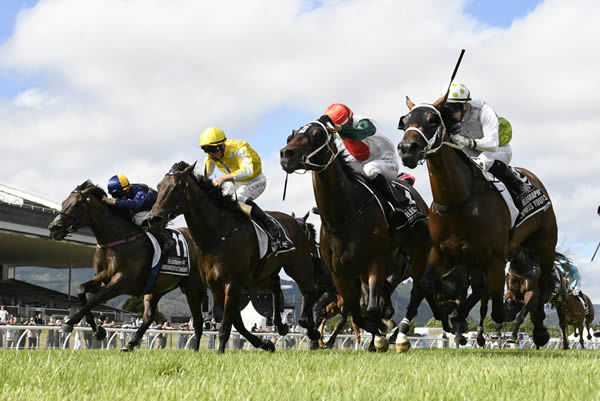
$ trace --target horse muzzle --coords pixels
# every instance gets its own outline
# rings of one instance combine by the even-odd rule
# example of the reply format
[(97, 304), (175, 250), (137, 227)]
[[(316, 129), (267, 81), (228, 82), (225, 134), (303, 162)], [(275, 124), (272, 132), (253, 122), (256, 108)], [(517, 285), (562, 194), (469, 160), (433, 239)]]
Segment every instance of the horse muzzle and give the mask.
[(420, 158), (421, 153), (418, 149), (418, 145), (416, 142), (408, 143), (403, 141), (398, 144), (397, 150), (400, 157), (404, 166), (412, 169), (416, 167), (421, 157)]
[(66, 228), (61, 224), (63, 223), (53, 221), (49, 224), (48, 229), (50, 232), (50, 236), (53, 240), (57, 240), (59, 241), (65, 238), (67, 234), (68, 233)]
[(301, 155), (296, 151), (289, 148), (285, 147), (280, 150), (280, 164), (283, 170), (288, 173), (292, 173), (298, 169), (300, 165)]

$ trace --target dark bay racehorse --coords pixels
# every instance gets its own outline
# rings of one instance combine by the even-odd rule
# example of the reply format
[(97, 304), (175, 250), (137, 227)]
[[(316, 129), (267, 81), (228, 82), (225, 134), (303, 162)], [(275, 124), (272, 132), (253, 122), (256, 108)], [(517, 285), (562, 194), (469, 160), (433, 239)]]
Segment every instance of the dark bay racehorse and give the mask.
[(212, 181), (202, 177), (196, 179), (192, 173), (195, 165), (179, 162), (174, 165), (158, 185), (158, 198), (149, 216), (151, 229), (161, 228), (167, 221), (183, 213), (187, 224), (200, 251), (201, 259), (198, 265), (202, 279), (208, 288), (212, 290), (215, 303), (223, 309), (223, 318), (219, 333), (219, 352), (223, 353), (233, 325), (255, 347), (274, 352), (274, 344), (270, 341), (264, 341), (252, 334), (244, 327), (240, 312), (240, 293), (242, 289), (263, 288), (272, 288), (272, 279), (283, 267), (286, 273), (296, 281), (303, 295), (301, 314), (299, 324), (307, 329), (309, 337), (316, 340), (318, 336), (311, 311), (314, 300), (313, 273), (310, 249), (307, 237), (298, 223), (290, 216), (276, 211), (270, 214), (281, 223), (296, 249), (267, 258), (263, 265), (260, 261), (258, 242), (254, 227), (249, 219), (231, 197), (223, 195), (220, 188), (213, 186)]
[[(407, 255), (411, 260), (410, 273), (414, 279), (410, 302), (406, 312), (406, 319), (400, 327), (403, 334), (409, 331), (409, 322), (416, 315), (418, 307), (424, 296), (420, 286), (420, 279), (424, 270), (430, 243), (427, 221), (416, 222), (413, 227), (402, 229), (390, 235), (385, 216), (373, 194), (362, 185), (339, 154), (341, 150), (336, 147), (334, 135), (330, 134), (326, 126), (328, 122), (324, 116), (317, 121), (307, 124), (288, 138), (288, 143), (280, 152), (280, 164), (288, 174), (297, 170), (312, 170), (314, 194), (321, 218), (320, 248), (323, 258), (331, 269), (336, 288), (343, 301), (342, 310), (348, 310), (357, 325), (375, 335), (386, 329), (381, 320), (384, 315), (384, 287), (386, 280), (386, 271), (397, 271), (404, 267), (401, 254)], [(449, 331), (447, 316), (443, 316), (430, 294), (427, 299), (437, 320), (441, 320)], [(365, 316), (361, 312), (360, 305), (361, 291), (361, 282), (368, 286), (368, 299)], [(427, 211), (427, 206), (410, 185), (406, 185), (422, 210)], [(404, 344), (410, 344), (407, 339)]]
[[(68, 234), (84, 226), (89, 226), (93, 232), (99, 245), (95, 252), (93, 263), (95, 275), (91, 280), (81, 284), (78, 296), (84, 306), (76, 313), (68, 318), (62, 328), (66, 332), (71, 332), (74, 326), (85, 316), (96, 337), (101, 340), (107, 335), (101, 326), (97, 326), (91, 313), (91, 309), (117, 296), (125, 294), (135, 296), (141, 295), (150, 272), (154, 248), (142, 229), (120, 214), (114, 208), (106, 206), (101, 200), (106, 194), (104, 190), (87, 180), (68, 195), (62, 204), (61, 213), (49, 224), (50, 236), (56, 240), (61, 240)], [(181, 276), (159, 273), (149, 296), (144, 297), (143, 323), (123, 350), (132, 351), (140, 342), (144, 333), (156, 317), (158, 303), (163, 295), (179, 287), (186, 296), (192, 315), (196, 341), (196, 350), (198, 350), (203, 329), (203, 320), (201, 306), (206, 296), (206, 288), (202, 282), (197, 266), (197, 262), (200, 256), (188, 229), (177, 229), (184, 234), (188, 244), (191, 265), (190, 276)], [(91, 299), (87, 300), (87, 294), (92, 294)]]
[[(492, 318), (499, 323), (503, 321), (504, 266), (507, 259), (519, 246), (527, 249), (541, 269), (540, 286), (536, 306), (532, 312), (534, 328), (533, 336), (535, 344), (539, 346), (546, 344), (549, 338), (549, 334), (543, 323), (545, 316), (543, 300), (547, 298), (550, 287), (557, 233), (556, 219), (552, 207), (535, 215), (516, 228), (512, 230), (509, 212), (497, 190), (489, 184), (461, 150), (454, 149), (445, 127), (449, 120), (443, 121), (440, 112), (444, 99), (440, 99), (433, 105), (422, 104), (417, 106), (407, 98), (407, 103), (410, 113), (400, 119), (399, 128), (404, 130), (405, 134), (398, 148), (404, 165), (414, 169), (420, 161), (426, 160), (428, 169), (433, 198), (429, 224), (433, 245), (429, 254), (425, 283), (426, 288), (432, 288), (431, 282), (453, 265), (464, 264), (472, 272), (484, 273), (487, 280), (487, 293), (492, 301)], [(540, 180), (527, 170), (519, 169), (524, 174), (549, 197)], [(466, 302), (458, 308), (457, 322), (462, 322), (469, 307)], [(465, 323), (461, 323), (457, 331), (462, 330)]]

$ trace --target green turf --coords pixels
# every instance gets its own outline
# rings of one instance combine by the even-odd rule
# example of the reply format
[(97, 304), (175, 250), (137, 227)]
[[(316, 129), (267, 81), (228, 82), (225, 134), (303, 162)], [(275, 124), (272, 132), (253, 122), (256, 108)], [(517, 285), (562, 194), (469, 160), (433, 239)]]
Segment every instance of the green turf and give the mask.
[(115, 351), (0, 351), (0, 399), (5, 400), (312, 400), (547, 400), (600, 400), (600, 352), (591, 350), (556, 351), (552, 350), (412, 350), (405, 355), (390, 351), (386, 354), (374, 354), (363, 351), (281, 351), (271, 354), (261, 351), (229, 351), (222, 356), (211, 350), (198, 352), (162, 350), (142, 351), (126, 354)]

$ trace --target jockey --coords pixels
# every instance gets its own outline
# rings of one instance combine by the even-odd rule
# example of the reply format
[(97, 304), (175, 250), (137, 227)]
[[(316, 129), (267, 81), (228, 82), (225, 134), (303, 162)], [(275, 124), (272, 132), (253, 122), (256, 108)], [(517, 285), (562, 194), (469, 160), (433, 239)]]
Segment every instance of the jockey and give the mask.
[(406, 209), (410, 205), (410, 200), (403, 191), (394, 191), (389, 183), (397, 177), (399, 166), (395, 156), (396, 150), (392, 142), (383, 135), (383, 131), (372, 119), (356, 115), (344, 104), (332, 104), (326, 109), (325, 113), (335, 125), (334, 129), (342, 139), (344, 147), (342, 152), (346, 161), (361, 175), (369, 179), (375, 187), (393, 207), (389, 217), (391, 226), (399, 228), (408, 224), (412, 225), (416, 220), (426, 217), (419, 212), (411, 214), (410, 221), (400, 210)]
[[(108, 205), (113, 206), (119, 210), (125, 211), (136, 225), (141, 226), (147, 223), (147, 219), (149, 212), (157, 199), (157, 191), (144, 184), (130, 184), (128, 178), (123, 175), (119, 174), (111, 177), (108, 182), (108, 192), (113, 198), (104, 198), (103, 202)], [(175, 245), (170, 233), (163, 229), (155, 235), (161, 244), (163, 256), (166, 256), (170, 248)]]
[(202, 175), (207, 178), (212, 175), (216, 166), (225, 175), (214, 178), (212, 183), (216, 186), (221, 186), (223, 194), (233, 196), (240, 202), (251, 206), (251, 216), (267, 233), (270, 238), (272, 253), (278, 253), (291, 250), (295, 247), (286, 237), (276, 222), (270, 217), (253, 201), (265, 191), (267, 179), (262, 172), (262, 166), (260, 157), (244, 139), (227, 139), (222, 129), (210, 127), (202, 132), (199, 140), (201, 148), (207, 155), (204, 165), (204, 170), (201, 174), (198, 168), (193, 173), (198, 177)]
[(584, 306), (586, 315), (589, 312), (587, 303), (580, 289), (580, 281), (581, 277), (577, 267), (567, 259), (561, 256), (556, 264), (556, 265), (562, 276), (568, 280), (568, 289), (570, 293), (579, 298), (583, 305)]
[(455, 121), (448, 129), (452, 142), (463, 148), (466, 154), (475, 160), (484, 171), (488, 171), (504, 183), (515, 202), (524, 194), (530, 191), (529, 185), (521, 181), (508, 166), (512, 158), (512, 150), (509, 143), (511, 136), (510, 125), (505, 121), (506, 127), (499, 135), (500, 121), (492, 107), (482, 100), (471, 100), (469, 89), (463, 84), (453, 82), (442, 110), (444, 116), (449, 117)]

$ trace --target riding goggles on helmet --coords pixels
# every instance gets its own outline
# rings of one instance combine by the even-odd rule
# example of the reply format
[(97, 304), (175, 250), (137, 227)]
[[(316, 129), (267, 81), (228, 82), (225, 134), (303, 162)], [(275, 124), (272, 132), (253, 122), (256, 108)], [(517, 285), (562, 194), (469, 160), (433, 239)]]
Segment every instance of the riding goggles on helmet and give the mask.
[(202, 146), (201, 149), (206, 153), (214, 153), (220, 150), (220, 146)]

